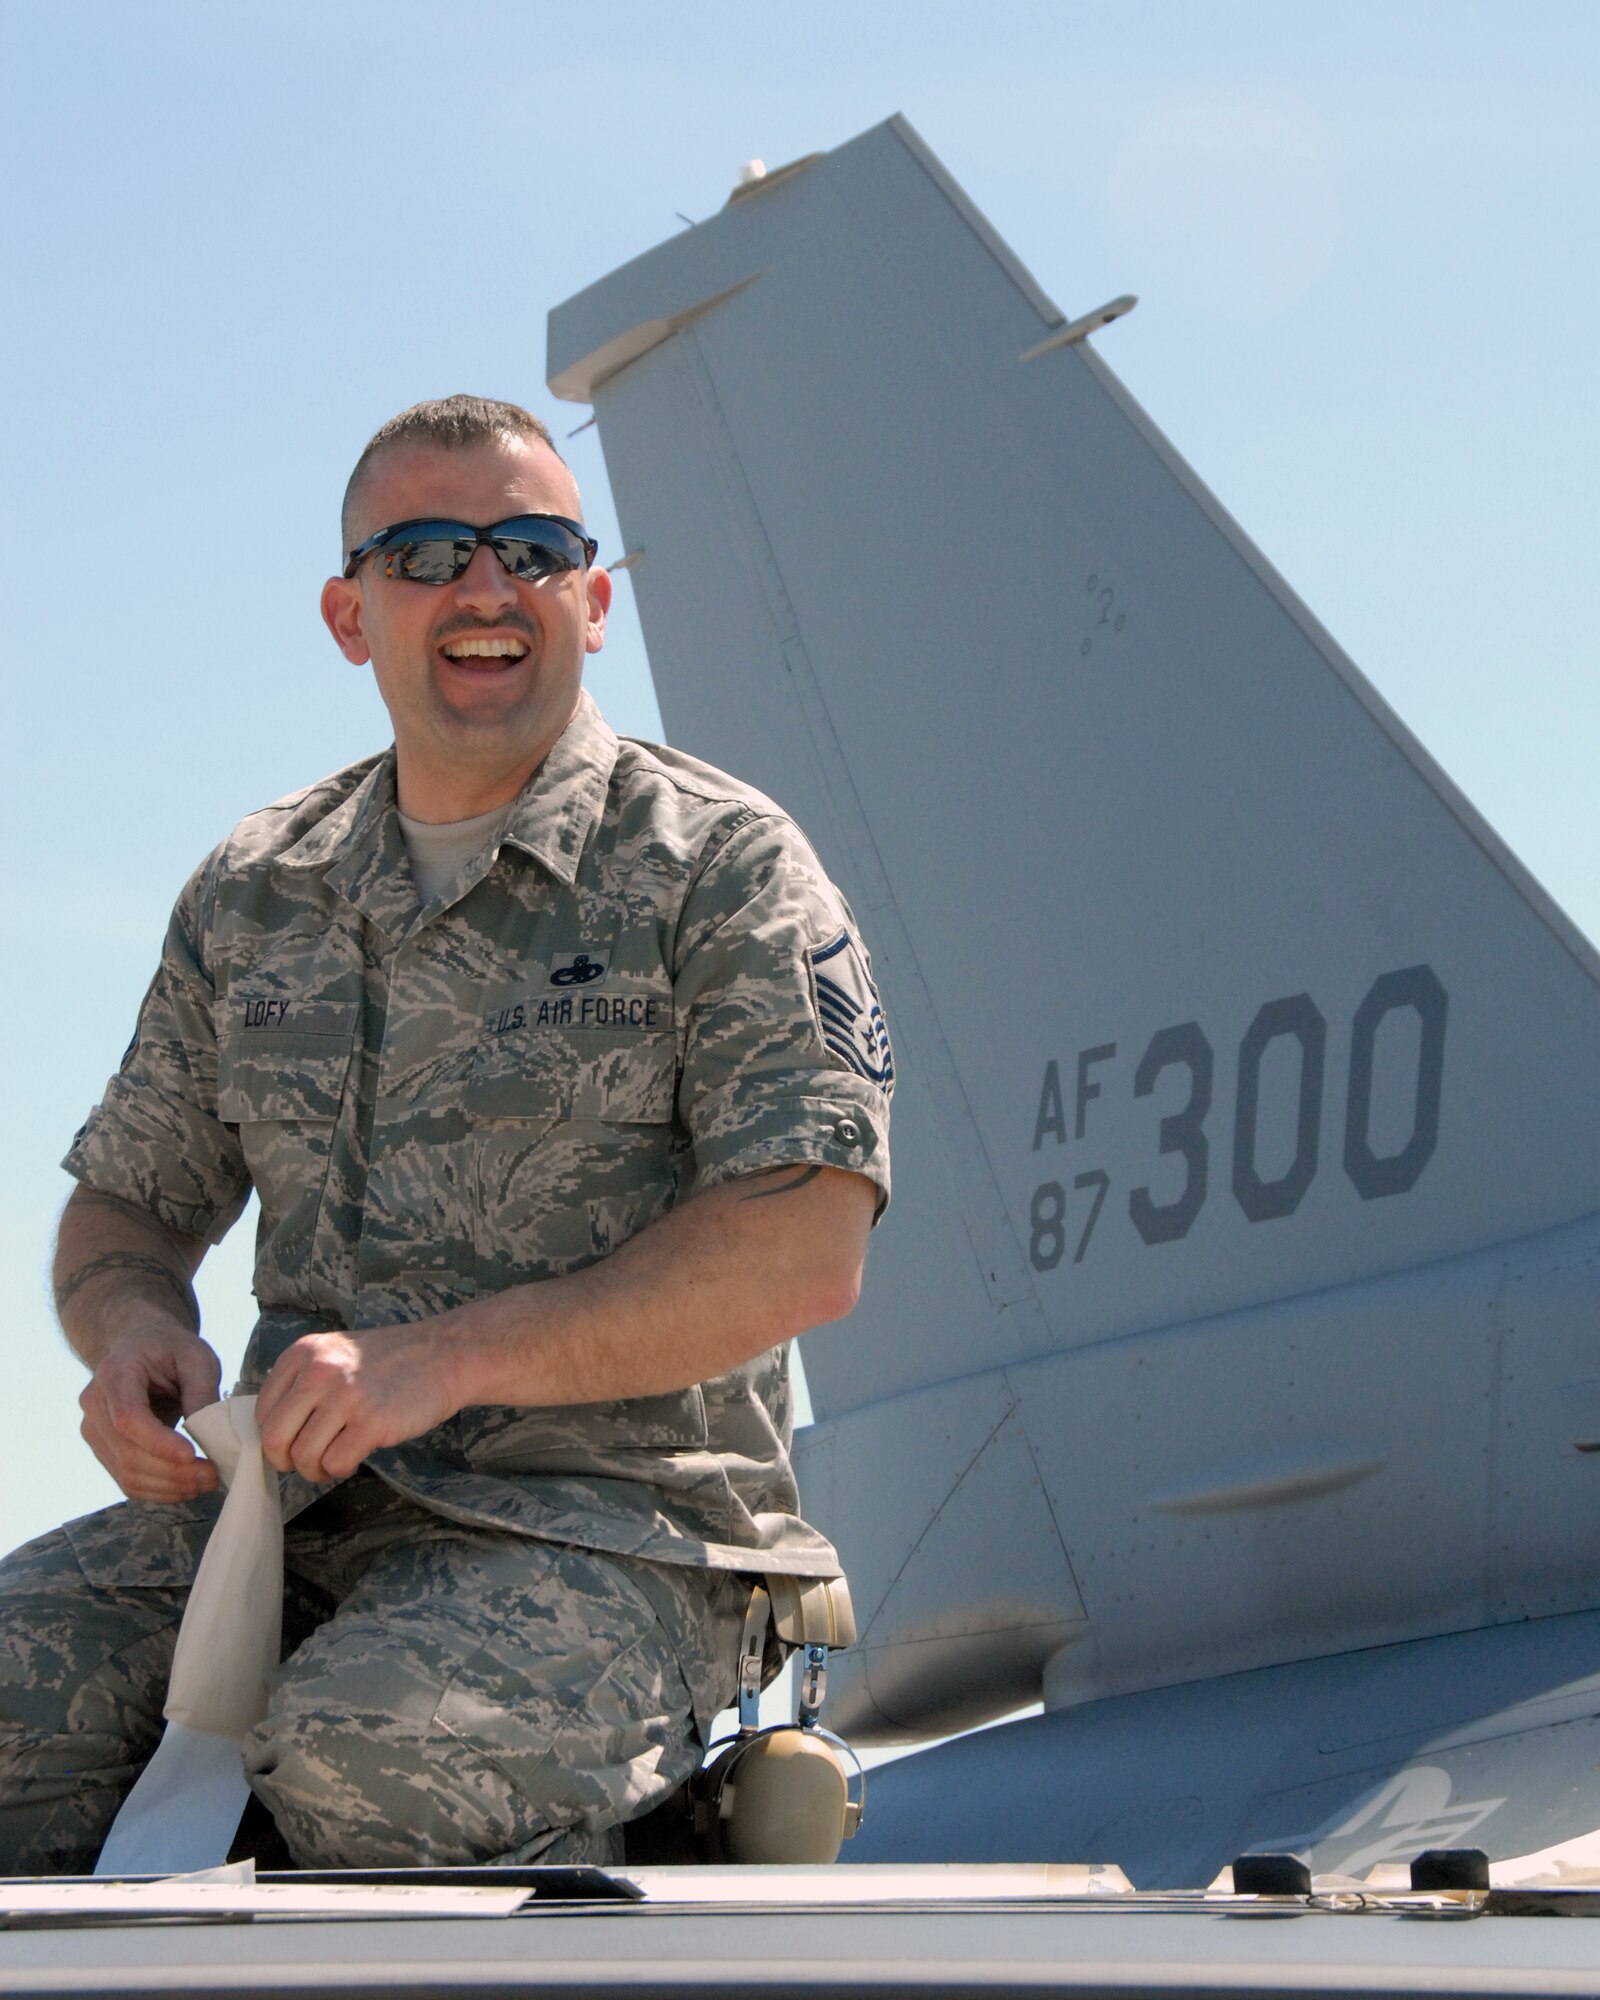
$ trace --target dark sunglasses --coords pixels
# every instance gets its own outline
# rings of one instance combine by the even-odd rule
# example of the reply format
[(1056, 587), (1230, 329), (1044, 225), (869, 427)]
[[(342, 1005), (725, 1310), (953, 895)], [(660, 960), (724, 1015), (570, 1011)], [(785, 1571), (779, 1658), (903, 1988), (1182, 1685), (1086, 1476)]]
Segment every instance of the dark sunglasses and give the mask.
[(438, 586), (454, 581), (468, 568), (480, 544), (490, 546), (511, 576), (530, 581), (593, 563), (598, 546), (578, 522), (557, 515), (529, 513), (482, 528), (450, 519), (421, 519), (397, 523), (376, 532), (349, 552), (343, 574), (349, 580), (367, 555), (382, 554), (385, 577)]

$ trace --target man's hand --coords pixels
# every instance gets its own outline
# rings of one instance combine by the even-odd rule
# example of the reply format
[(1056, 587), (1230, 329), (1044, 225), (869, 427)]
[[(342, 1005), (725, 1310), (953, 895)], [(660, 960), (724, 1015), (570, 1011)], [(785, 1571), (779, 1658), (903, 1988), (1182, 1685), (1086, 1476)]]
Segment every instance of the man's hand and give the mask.
[(217, 1469), (172, 1428), (180, 1415), (187, 1415), (218, 1399), (221, 1367), (213, 1350), (196, 1335), (162, 1322), (153, 1314), (150, 1326), (123, 1335), (104, 1356), (80, 1397), (82, 1436), (128, 1499), (165, 1502), (189, 1500), (216, 1488)]
[(259, 1391), (256, 1414), (266, 1456), (274, 1468), (321, 1483), (349, 1477), (372, 1451), (409, 1440), (454, 1415), (463, 1403), (455, 1391), (452, 1347), (436, 1321), (413, 1325), (396, 1325), (350, 1333), (322, 1333), (303, 1336), (282, 1354)]
[(217, 1357), (199, 1336), (199, 1315), (191, 1280), (206, 1250), (202, 1240), (180, 1234), (134, 1203), (82, 1186), (74, 1188), (61, 1217), (54, 1270), (56, 1306), (68, 1341), (93, 1374), (80, 1399), (83, 1437), (129, 1499), (172, 1502), (190, 1499), (217, 1487), (216, 1469), (173, 1429), (178, 1419), (217, 1399), (221, 1377)]

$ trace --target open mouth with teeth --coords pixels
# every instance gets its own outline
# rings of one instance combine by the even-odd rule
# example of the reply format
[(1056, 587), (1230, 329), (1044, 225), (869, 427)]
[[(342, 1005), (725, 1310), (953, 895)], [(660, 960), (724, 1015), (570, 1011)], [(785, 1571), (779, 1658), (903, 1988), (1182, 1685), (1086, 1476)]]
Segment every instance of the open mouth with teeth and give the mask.
[(462, 637), (446, 641), (440, 649), (444, 657), (457, 664), (481, 661), (506, 661), (513, 664), (528, 655), (529, 647), (523, 640), (513, 637), (501, 638)]

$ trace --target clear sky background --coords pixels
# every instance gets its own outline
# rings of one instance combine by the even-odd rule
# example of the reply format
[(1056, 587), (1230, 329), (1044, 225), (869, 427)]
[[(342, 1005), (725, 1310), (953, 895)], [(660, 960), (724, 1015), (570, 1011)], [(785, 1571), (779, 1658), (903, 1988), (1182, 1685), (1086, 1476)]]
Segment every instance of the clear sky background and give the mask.
[[(903, 111), (1064, 310), (1135, 290), (1140, 310), (1099, 337), (1100, 352), (1388, 699), (1584, 930), (1600, 935), (1596, 509), (1600, 6), (1585, 0), (1340, 5), (1125, 0), (1119, 5), (830, 4), (559, 7), (507, 0), (207, 0), (0, 1), (0, 147), (4, 147), (6, 676), (3, 1236), (10, 1413), (0, 1479), (0, 1541), (7, 1545), (113, 1496), (76, 1435), (79, 1367), (61, 1351), (44, 1292), (48, 1238), (68, 1185), (56, 1162), (122, 1051), (178, 885), (241, 814), (388, 740), (366, 673), (342, 662), (316, 616), (345, 474), (372, 428), (416, 398), (468, 388), (533, 404), (565, 432), (587, 416), (543, 391), (547, 309), (724, 200), (746, 158), (781, 164)], [(592, 685), (619, 729), (660, 732), (627, 581)], [(234, 1367), (250, 1324), (248, 1231), (237, 1231), (201, 1276), (208, 1333)], [(594, 431), (569, 447), (604, 549), (618, 542)]]

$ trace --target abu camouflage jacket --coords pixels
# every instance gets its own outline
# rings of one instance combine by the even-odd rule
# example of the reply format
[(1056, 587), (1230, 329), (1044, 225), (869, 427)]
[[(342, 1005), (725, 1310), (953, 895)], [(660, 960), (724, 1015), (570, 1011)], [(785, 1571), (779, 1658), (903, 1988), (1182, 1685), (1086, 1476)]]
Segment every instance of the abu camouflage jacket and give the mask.
[[(261, 1205), (254, 1284), (262, 1312), (244, 1361), (244, 1385), (255, 1386), (284, 1347), (304, 1332), (412, 1321), (508, 1286), (555, 1277), (600, 1259), (692, 1191), (783, 1164), (820, 1163), (863, 1173), (888, 1197), (889, 1044), (868, 964), (848, 911), (795, 827), (763, 796), (675, 751), (616, 738), (585, 693), (573, 722), (507, 815), (497, 839), (448, 892), (419, 908), (395, 810), (392, 752), (356, 765), (249, 818), (203, 863), (180, 897), (133, 1042), (64, 1162), (83, 1183), (146, 1206), (177, 1231), (216, 1241), (256, 1189)], [(772, 1349), (724, 1376), (670, 1395), (559, 1408), (476, 1408), (368, 1462), (387, 1483), (440, 1513), (613, 1553), (706, 1566), (831, 1574), (834, 1550), (797, 1517), (786, 1350)]]

